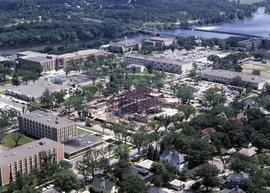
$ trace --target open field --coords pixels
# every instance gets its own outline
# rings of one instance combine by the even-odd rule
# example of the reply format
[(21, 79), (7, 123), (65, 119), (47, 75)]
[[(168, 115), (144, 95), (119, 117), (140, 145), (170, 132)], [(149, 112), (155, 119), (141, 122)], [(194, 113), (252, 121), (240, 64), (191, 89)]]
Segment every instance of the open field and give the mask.
[(260, 70), (262, 76), (266, 76), (270, 77), (270, 67), (269, 60), (267, 64), (263, 64), (258, 62), (259, 63), (253, 62), (248, 62), (243, 65), (242, 64), (243, 72), (246, 73), (247, 73), (251, 74), (253, 70)]
[[(15, 133), (10, 133), (6, 135), (5, 136), (3, 142), (3, 146), (10, 148), (14, 148), (16, 145), (14, 137), (15, 139)], [(18, 146), (29, 143), (33, 141), (34, 141), (34, 139), (24, 135), (21, 135), (23, 136), (19, 139)]]
[(240, 4), (252, 4), (257, 2), (261, 2), (264, 0), (240, 0)]
[(86, 130), (79, 127), (77, 127), (77, 134), (80, 135), (87, 135), (92, 134), (94, 133), (90, 131), (86, 131)]

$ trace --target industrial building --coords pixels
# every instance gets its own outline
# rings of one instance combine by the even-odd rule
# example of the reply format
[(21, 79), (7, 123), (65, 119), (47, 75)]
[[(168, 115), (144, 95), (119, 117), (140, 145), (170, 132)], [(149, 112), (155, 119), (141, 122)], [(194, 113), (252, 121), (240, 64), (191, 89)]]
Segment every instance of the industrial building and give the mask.
[(153, 37), (144, 41), (144, 45), (150, 45), (154, 47), (165, 47), (169, 46), (174, 45), (176, 44), (176, 40), (175, 38), (163, 37)]
[(37, 138), (43, 138), (45, 137), (55, 141), (61, 142), (67, 140), (71, 139), (76, 136), (76, 123), (65, 118), (59, 117), (47, 112), (39, 110), (28, 113), (24, 114), (23, 114), (18, 117), (19, 125), (19, 130), (24, 133), (28, 135), (30, 135)]
[(11, 180), (14, 181), (18, 173), (25, 175), (28, 175), (34, 169), (39, 168), (42, 162), (42, 155), (46, 154), (52, 156), (54, 160), (59, 161), (64, 160), (64, 145), (46, 138), (38, 140), (0, 153), (0, 173), (1, 179), (0, 181), (2, 186), (9, 184)]
[(138, 114), (146, 113), (146, 114), (154, 112), (160, 112), (164, 102), (160, 101), (157, 97), (151, 95), (151, 89), (147, 88), (139, 88), (134, 90), (124, 91), (124, 92), (110, 98), (108, 102), (109, 108), (117, 112), (118, 115), (121, 116), (127, 114), (140, 113)]
[(119, 53), (125, 53), (136, 50), (141, 50), (142, 45), (141, 44), (140, 42), (132, 40), (126, 40), (124, 41), (117, 42), (115, 43), (111, 43), (109, 46), (109, 50), (110, 52)]
[(181, 74), (183, 73), (184, 74), (188, 73), (193, 68), (193, 64), (191, 63), (183, 63), (180, 61), (162, 57), (151, 56), (141, 55), (134, 55), (130, 54), (125, 56), (125, 62), (128, 64), (132, 64), (143, 65), (147, 68), (152, 68), (150, 69), (157, 70), (172, 73)]
[(65, 158), (70, 159), (77, 157), (84, 154), (90, 149), (95, 148), (103, 144), (104, 140), (100, 137), (99, 137), (92, 135), (81, 135), (83, 136), (78, 136), (68, 140), (61, 142), (64, 144), (65, 148), (64, 152), (65, 154)]
[(209, 80), (210, 81), (223, 83), (227, 84), (231, 84), (234, 82), (235, 78), (240, 78), (242, 82), (248, 84), (254, 88), (255, 89), (259, 90), (263, 89), (263, 88), (266, 83), (270, 83), (270, 78), (268, 77), (254, 75), (231, 71), (225, 70), (212, 70), (208, 69), (210, 70), (205, 70), (199, 73), (199, 76), (203, 79)]

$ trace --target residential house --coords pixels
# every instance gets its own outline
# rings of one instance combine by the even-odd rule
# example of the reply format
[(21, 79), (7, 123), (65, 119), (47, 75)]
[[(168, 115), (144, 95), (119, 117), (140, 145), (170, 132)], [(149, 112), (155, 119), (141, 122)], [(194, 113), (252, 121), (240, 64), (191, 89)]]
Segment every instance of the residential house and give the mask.
[(115, 182), (113, 182), (108, 179), (107, 179), (102, 175), (96, 175), (95, 177), (94, 175), (93, 181), (90, 185), (90, 189), (91, 189), (96, 192), (99, 193), (118, 193), (118, 187), (113, 183)]
[(183, 154), (177, 153), (179, 152), (164, 151), (160, 156), (160, 160), (163, 161), (167, 162), (168, 163), (173, 166), (176, 170), (180, 172), (181, 170), (182, 172), (182, 170), (185, 165), (186, 160), (185, 159), (185, 155)]
[(146, 169), (140, 167), (136, 167), (132, 166), (134, 167), (130, 167), (129, 172), (132, 174), (137, 176), (145, 182), (149, 182), (151, 179), (153, 175), (153, 173)]
[(175, 190), (181, 190), (185, 188), (185, 182), (183, 182), (177, 179), (172, 180), (174, 181), (169, 182), (170, 187), (174, 189)]
[(242, 148), (242, 149), (238, 151), (238, 153), (246, 156), (251, 157), (257, 154), (257, 150), (259, 150), (255, 147), (251, 147), (249, 148)]

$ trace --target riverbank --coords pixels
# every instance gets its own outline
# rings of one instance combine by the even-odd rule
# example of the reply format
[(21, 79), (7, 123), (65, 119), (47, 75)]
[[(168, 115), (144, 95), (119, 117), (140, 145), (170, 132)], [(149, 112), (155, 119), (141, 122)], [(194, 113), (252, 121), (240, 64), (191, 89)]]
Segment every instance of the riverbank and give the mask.
[[(254, 13), (252, 18), (246, 19), (232, 23), (227, 23), (219, 25), (213, 25), (197, 27), (199, 29), (204, 29), (204, 31), (200, 31), (184, 29), (179, 28), (175, 29), (171, 29), (161, 30), (160, 33), (170, 36), (179, 37), (185, 37), (194, 36), (207, 39), (212, 38), (216, 38), (225, 39), (231, 36), (230, 34), (218, 33), (218, 31), (226, 32), (235, 33), (247, 34), (256, 36), (269, 37), (270, 31), (270, 15), (265, 13), (265, 7), (259, 7), (256, 13)], [(65, 45), (72, 46), (79, 46), (91, 43), (91, 41), (79, 41), (77, 42), (69, 42), (53, 44), (49, 44), (26, 46), (17, 47), (9, 48), (0, 48), (0, 55), (14, 55), (18, 52), (22, 50), (30, 50), (37, 51), (42, 50), (47, 47), (54, 47), (67, 46)], [(150, 35), (139, 33), (130, 33), (115, 39), (116, 40), (124, 40), (126, 35), (127, 39), (132, 39), (140, 41), (144, 40), (152, 36)], [(215, 30), (215, 33), (206, 31), (208, 30)]]

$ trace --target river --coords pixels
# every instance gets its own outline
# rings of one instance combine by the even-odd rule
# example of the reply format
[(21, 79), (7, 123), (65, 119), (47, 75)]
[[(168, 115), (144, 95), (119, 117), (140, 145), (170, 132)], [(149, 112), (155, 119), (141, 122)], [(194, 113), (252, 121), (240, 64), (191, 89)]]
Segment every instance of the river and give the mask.
[[(265, 14), (263, 6), (262, 8), (261, 6), (253, 16), (254, 17), (231, 23), (227, 23), (220, 25), (207, 26), (203, 27), (197, 27), (200, 29), (221, 31), (239, 33), (256, 35), (265, 37), (269, 37), (270, 31), (270, 14)], [(181, 37), (196, 36), (202, 38), (219, 38), (224, 39), (232, 36), (227, 34), (222, 34), (207, 32), (189, 30), (179, 29), (172, 29), (170, 30), (162, 30), (161, 33), (166, 34), (172, 36), (183, 36)], [(49, 45), (33, 45), (33, 46), (14, 48), (0, 49), (0, 55), (13, 55), (22, 50), (39, 50)], [(128, 39), (143, 40), (152, 37), (149, 35), (137, 33), (136, 34), (128, 35), (127, 37)], [(60, 46), (60, 44), (56, 44), (58, 45), (53, 46)], [(79, 43), (74, 43), (77, 44)]]
[[(261, 36), (265, 37), (269, 37), (270, 31), (270, 16), (269, 14), (265, 14), (265, 10), (264, 7), (262, 7), (258, 9), (256, 13), (254, 13), (252, 18), (250, 18), (231, 23), (227, 23), (220, 25), (216, 25), (200, 27), (197, 27), (198, 29), (211, 30), (229, 32), (246, 34), (253, 35)], [(219, 38), (224, 39), (229, 37), (233, 35), (226, 34), (222, 34), (207, 32), (189, 30), (179, 29), (173, 29), (171, 30), (163, 30), (159, 33), (164, 34), (166, 34), (172, 36), (180, 36), (184, 37), (195, 36), (203, 38)], [(151, 36), (148, 35), (138, 34), (134, 34), (127, 37), (131, 39), (142, 40), (147, 38)]]

